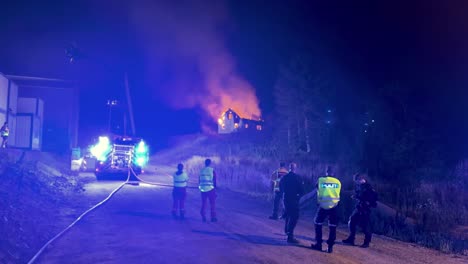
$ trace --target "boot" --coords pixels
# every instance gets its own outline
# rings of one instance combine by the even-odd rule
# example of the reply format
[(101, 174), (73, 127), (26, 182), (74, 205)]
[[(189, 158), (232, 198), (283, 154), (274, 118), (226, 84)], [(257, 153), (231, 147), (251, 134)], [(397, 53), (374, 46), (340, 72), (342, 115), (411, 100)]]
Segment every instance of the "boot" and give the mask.
[(211, 220), (211, 222), (217, 222), (218, 221), (216, 217), (212, 217)]
[(183, 220), (185, 219), (185, 214), (182, 210), (180, 213), (180, 219)]
[(292, 235), (288, 235), (287, 242), (288, 243), (294, 244), (298, 244), (299, 242), (300, 241), (293, 237), (295, 236)]
[(177, 219), (177, 215), (175, 211), (172, 211), (172, 217), (175, 219)]
[(207, 220), (205, 216), (202, 216), (202, 221), (204, 222), (208, 221)]
[(328, 253), (332, 253), (333, 251), (333, 245), (328, 245), (327, 251)]
[(315, 250), (322, 251), (322, 245), (321, 243), (317, 243), (315, 244), (311, 244), (311, 248)]
[(369, 243), (364, 243), (359, 247), (364, 248), (368, 248), (369, 247)]
[(348, 237), (348, 238), (341, 241), (345, 244), (354, 246), (355, 245), (354, 241), (355, 240)]

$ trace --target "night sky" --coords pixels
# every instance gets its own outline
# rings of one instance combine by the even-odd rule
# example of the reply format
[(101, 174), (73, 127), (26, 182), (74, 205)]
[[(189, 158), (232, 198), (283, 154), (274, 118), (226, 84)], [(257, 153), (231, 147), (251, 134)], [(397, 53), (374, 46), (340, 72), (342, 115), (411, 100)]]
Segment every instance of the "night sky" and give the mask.
[[(203, 83), (212, 76), (210, 72), (221, 64), (233, 64), (225, 71), (232, 71), (236, 78), (244, 80), (253, 87), (263, 116), (273, 115), (274, 107), (273, 87), (278, 75), (278, 66), (287, 64), (292, 56), (305, 51), (323, 68), (327, 69), (336, 86), (344, 87), (343, 98), (350, 91), (356, 95), (372, 93), (374, 89), (396, 81), (412, 88), (416, 93), (414, 102), (433, 110), (431, 129), (440, 131), (447, 141), (461, 148), (465, 147), (468, 120), (466, 113), (468, 74), (468, 1), (358, 1), (252, 1), (182, 1), (185, 5), (153, 1), (137, 1), (130, 3), (123, 1), (11, 1), (0, 6), (0, 73), (39, 76), (77, 80), (81, 89), (81, 113), (80, 128), (85, 142), (99, 126), (107, 125), (105, 102), (109, 98), (123, 96), (123, 73), (128, 72), (133, 100), (137, 133), (162, 147), (169, 136), (199, 132), (210, 117), (201, 104), (204, 96), (211, 96)], [(84, 55), (71, 65), (67, 60), (65, 48), (74, 42)], [(223, 61), (214, 63), (209, 59), (222, 55)]]

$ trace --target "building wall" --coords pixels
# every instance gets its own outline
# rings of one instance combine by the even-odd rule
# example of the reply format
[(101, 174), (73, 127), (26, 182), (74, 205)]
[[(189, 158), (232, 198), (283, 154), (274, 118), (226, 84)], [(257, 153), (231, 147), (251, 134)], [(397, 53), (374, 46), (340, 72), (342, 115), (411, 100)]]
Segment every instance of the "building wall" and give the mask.
[(42, 138), (42, 149), (45, 151), (50, 151), (57, 152), (68, 151), (77, 145), (78, 133), (78, 97), (76, 89), (68, 88), (55, 88), (36, 86), (23, 86), (19, 85), (19, 95), (22, 97), (35, 97), (43, 99), (43, 105), (38, 108), (42, 108), (41, 119), (43, 129)]
[(8, 146), (14, 147), (16, 138), (16, 121), (17, 105), (18, 87), (16, 83), (10, 80), (2, 74), (0, 72), (0, 127), (5, 122), (7, 122), (10, 129), (10, 134), (8, 142)]

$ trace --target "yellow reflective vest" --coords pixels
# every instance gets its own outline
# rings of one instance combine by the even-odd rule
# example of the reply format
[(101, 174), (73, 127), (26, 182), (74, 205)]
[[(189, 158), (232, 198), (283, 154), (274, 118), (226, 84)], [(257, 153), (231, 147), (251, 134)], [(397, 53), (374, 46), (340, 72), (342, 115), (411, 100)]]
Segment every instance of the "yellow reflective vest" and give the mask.
[(188, 174), (187, 176), (186, 172), (183, 172), (179, 174), (178, 175), (176, 171), (173, 175), (173, 186), (176, 187), (187, 187), (188, 178)]
[(1, 132), (1, 136), (4, 137), (8, 137), (9, 135), (9, 129), (7, 128), (2, 128)]
[(199, 188), (201, 192), (206, 192), (210, 191), (214, 189), (214, 184), (213, 179), (214, 175), (213, 170), (215, 170), (211, 167), (205, 167), (200, 171), (199, 182)]
[(340, 200), (341, 182), (337, 179), (333, 177), (328, 176), (318, 178), (317, 189), (317, 197), (319, 206), (324, 209), (329, 209), (333, 208), (337, 206)]
[(275, 171), (274, 171), (271, 177), (271, 179), (273, 183), (273, 190), (276, 192), (280, 192), (279, 183), (282, 177), (288, 173), (288, 170), (285, 168), (282, 167)]

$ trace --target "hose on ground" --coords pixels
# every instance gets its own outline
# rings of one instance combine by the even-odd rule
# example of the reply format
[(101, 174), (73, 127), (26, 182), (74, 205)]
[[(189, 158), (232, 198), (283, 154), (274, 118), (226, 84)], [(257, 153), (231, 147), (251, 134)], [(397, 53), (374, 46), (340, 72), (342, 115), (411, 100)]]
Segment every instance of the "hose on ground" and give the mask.
[[(164, 187), (168, 187), (173, 188), (174, 186), (169, 184), (165, 184), (159, 183), (151, 182), (144, 180), (137, 176), (133, 169), (133, 168), (130, 167), (130, 169), (135, 177), (140, 181), (146, 184), (151, 185)], [(188, 186), (185, 188), (192, 189), (198, 189), (198, 187)]]
[[(130, 176), (130, 170), (128, 170), (128, 173), (126, 181), (124, 182), (115, 189), (103, 200), (86, 211), (82, 214), (74, 221), (67, 227), (47, 242), (33, 257), (27, 264), (31, 264), (35, 262), (42, 252), (54, 241), (60, 237), (72, 227), (86, 215), (106, 202), (118, 191), (129, 182)], [(134, 174), (133, 170), (132, 171)]]

